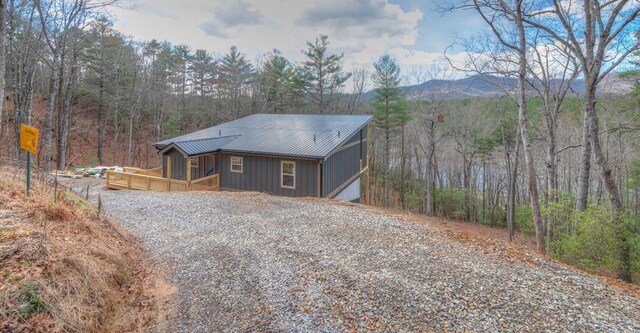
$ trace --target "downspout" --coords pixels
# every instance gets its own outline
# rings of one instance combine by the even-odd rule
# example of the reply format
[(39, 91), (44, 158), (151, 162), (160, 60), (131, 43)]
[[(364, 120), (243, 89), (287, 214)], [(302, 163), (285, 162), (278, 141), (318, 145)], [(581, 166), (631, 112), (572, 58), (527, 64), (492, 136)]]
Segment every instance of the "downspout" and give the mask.
[(322, 161), (324, 160), (318, 160), (317, 169), (318, 176), (317, 177), (317, 193), (319, 198), (323, 197), (322, 186)]

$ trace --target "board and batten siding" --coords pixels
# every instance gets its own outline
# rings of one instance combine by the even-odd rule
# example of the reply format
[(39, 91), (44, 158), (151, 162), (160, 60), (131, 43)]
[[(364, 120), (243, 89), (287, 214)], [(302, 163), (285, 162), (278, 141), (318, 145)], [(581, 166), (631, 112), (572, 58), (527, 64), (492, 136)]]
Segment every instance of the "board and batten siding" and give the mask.
[[(172, 148), (163, 154), (162, 158), (163, 162), (163, 177), (167, 179), (167, 157), (171, 156), (172, 163), (171, 172), (172, 179), (186, 181), (186, 160), (182, 154), (176, 149)], [(198, 168), (192, 168), (192, 181), (207, 176), (207, 172), (211, 171), (210, 175), (215, 173), (215, 155), (213, 154), (196, 157), (198, 158)]]
[(167, 164), (168, 156), (171, 156), (171, 179), (180, 180), (186, 181), (186, 161), (182, 154), (174, 148), (172, 148), (167, 151), (163, 153), (163, 177), (167, 179)]
[(366, 165), (366, 126), (350, 138), (322, 163), (322, 196), (327, 197), (341, 186), (347, 186), (346, 182), (353, 178), (360, 173), (360, 158), (363, 158), (363, 169)]
[[(220, 187), (224, 189), (261, 192), (276, 195), (296, 197), (317, 197), (318, 193), (317, 184), (317, 178), (318, 160), (305, 160), (283, 157), (273, 157), (253, 155), (245, 155), (229, 153), (222, 153), (219, 160), (218, 169), (220, 173)], [(295, 173), (295, 189), (281, 188), (281, 161), (292, 161), (296, 162)], [(231, 172), (231, 156), (238, 156), (243, 158), (243, 173)]]

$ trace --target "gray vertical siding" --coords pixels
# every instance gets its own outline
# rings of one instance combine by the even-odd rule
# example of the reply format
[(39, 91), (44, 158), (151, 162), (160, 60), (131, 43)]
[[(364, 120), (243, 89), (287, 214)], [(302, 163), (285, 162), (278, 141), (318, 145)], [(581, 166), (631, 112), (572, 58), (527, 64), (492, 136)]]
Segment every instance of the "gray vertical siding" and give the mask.
[(167, 156), (171, 156), (172, 163), (171, 164), (171, 178), (178, 180), (186, 180), (186, 161), (182, 154), (178, 151), (173, 148), (163, 154), (163, 177), (167, 178)]
[[(360, 138), (361, 134), (360, 131), (346, 142), (334, 153), (323, 162), (322, 167), (322, 196), (325, 197), (333, 192), (353, 176), (359, 174), (360, 168), (361, 144)], [(357, 143), (351, 146), (346, 147), (353, 143)]]
[[(221, 188), (247, 191), (255, 191), (277, 195), (297, 197), (313, 197), (317, 196), (317, 173), (318, 161), (314, 160), (297, 160), (293, 158), (284, 158), (249, 155), (237, 155), (229, 153), (221, 153), (218, 168), (220, 175), (220, 184)], [(280, 166), (282, 160), (291, 161), (296, 161), (296, 180), (295, 189), (288, 189), (280, 187), (280, 181), (281, 173)], [(230, 156), (239, 156), (243, 157), (243, 173), (230, 172)]]
[[(171, 149), (163, 154), (163, 177), (167, 178), (167, 156), (172, 156), (172, 179), (181, 180), (186, 180), (186, 160), (180, 152), (175, 149)], [(213, 170), (213, 172), (209, 175), (216, 173), (215, 166), (215, 155), (198, 156), (198, 168), (192, 168), (192, 180), (194, 180), (205, 177), (208, 171)]]
[[(237, 155), (230, 153), (217, 153), (219, 154), (199, 157), (199, 167), (192, 172), (192, 179), (204, 177), (209, 170), (214, 169), (214, 173), (220, 173), (220, 188), (262, 192), (276, 195), (300, 197), (307, 196), (314, 197), (318, 195), (318, 160), (302, 160), (293, 158), (250, 155)], [(321, 164), (321, 196), (326, 197), (360, 172), (360, 160), (362, 160), (362, 168), (366, 167), (367, 157), (367, 127), (364, 127), (350, 138)], [(166, 177), (167, 156), (172, 156), (172, 179), (186, 180), (186, 161), (178, 150), (172, 149), (163, 154), (164, 177)], [(296, 161), (296, 189), (281, 188), (280, 183), (281, 172), (280, 166), (281, 160)], [(230, 156), (243, 156), (243, 173), (230, 172)]]

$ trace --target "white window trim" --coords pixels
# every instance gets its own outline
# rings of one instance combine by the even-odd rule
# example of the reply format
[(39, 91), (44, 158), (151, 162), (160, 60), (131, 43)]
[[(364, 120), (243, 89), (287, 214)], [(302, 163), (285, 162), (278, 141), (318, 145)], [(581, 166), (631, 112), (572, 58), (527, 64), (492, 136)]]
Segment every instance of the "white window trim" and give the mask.
[(199, 168), (199, 157), (193, 157), (195, 158), (191, 158), (191, 168)]
[[(231, 156), (230, 159), (230, 168), (231, 172), (238, 173), (243, 173), (243, 157), (241, 156)], [(239, 159), (240, 163), (235, 163), (235, 165), (239, 165), (240, 166), (240, 170), (234, 170), (233, 168), (234, 164), (233, 162), (235, 158)]]
[[(290, 189), (296, 189), (296, 163), (295, 161), (285, 160), (281, 160), (280, 181), (281, 188)], [(285, 186), (284, 183), (284, 175), (285, 177), (284, 170), (284, 164), (287, 163), (292, 163), (293, 165), (293, 174), (287, 174), (285, 175), (291, 176), (293, 176), (293, 186)]]

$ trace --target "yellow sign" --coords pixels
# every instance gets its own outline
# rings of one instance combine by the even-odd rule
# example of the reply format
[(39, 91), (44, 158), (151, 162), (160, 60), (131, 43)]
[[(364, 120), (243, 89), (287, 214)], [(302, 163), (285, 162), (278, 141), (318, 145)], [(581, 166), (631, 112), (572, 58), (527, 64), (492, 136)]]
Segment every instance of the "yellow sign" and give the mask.
[(32, 153), (36, 155), (39, 132), (37, 128), (32, 127), (22, 124), (21, 123), (20, 132), (20, 148)]

